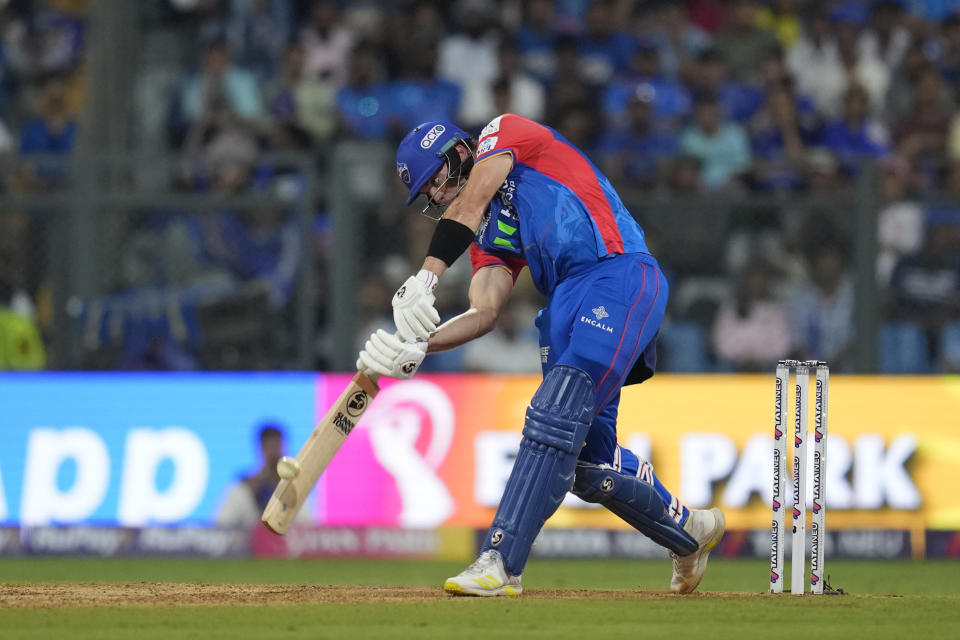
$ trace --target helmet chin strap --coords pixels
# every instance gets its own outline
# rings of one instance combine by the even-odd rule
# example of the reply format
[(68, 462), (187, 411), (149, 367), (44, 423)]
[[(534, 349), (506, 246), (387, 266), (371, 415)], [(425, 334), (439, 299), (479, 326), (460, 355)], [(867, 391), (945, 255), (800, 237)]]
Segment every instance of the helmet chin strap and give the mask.
[[(444, 157), (448, 168), (446, 178), (439, 188), (443, 189), (450, 180), (456, 180), (457, 188), (455, 198), (464, 187), (474, 162), (473, 153), (469, 153), (467, 159), (462, 159), (456, 148), (457, 143), (466, 142), (460, 139), (450, 140), (437, 154)], [(434, 220), (439, 220), (449, 204), (441, 204), (436, 202), (428, 195), (428, 201), (421, 214)]]

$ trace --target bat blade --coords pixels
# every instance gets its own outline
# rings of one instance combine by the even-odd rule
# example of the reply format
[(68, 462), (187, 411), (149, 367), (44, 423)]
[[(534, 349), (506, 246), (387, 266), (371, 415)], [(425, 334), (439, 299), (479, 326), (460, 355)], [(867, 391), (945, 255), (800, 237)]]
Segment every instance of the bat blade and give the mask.
[(379, 391), (376, 381), (362, 372), (358, 372), (315, 428), (296, 456), (301, 471), (293, 478), (280, 480), (260, 519), (268, 529), (279, 535), (285, 535), (319, 478), (365, 411)]

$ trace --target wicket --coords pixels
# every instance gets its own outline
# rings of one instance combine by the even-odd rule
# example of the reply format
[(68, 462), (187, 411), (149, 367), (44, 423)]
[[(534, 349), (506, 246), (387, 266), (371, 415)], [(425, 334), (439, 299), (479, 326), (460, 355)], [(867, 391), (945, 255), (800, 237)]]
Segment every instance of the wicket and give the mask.
[(782, 360), (777, 363), (776, 376), (775, 414), (773, 460), (773, 495), (772, 504), (770, 593), (783, 593), (785, 502), (787, 452), (786, 422), (788, 396), (786, 392), (791, 369), (795, 369), (795, 415), (793, 469), (793, 507), (791, 593), (803, 596), (805, 589), (806, 557), (806, 493), (809, 383), (810, 369), (815, 367), (815, 405), (811, 539), (811, 560), (810, 581), (812, 594), (824, 594), (825, 498), (825, 485), (829, 368), (826, 362), (813, 360), (806, 361)]

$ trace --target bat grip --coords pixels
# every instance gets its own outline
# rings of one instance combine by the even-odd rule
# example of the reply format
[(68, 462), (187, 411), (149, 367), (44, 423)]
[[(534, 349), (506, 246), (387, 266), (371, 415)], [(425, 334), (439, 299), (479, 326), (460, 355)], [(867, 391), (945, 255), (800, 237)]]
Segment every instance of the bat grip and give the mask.
[(378, 381), (380, 376), (377, 372), (372, 372), (368, 373), (362, 370), (359, 370), (352, 380), (372, 397), (376, 395), (379, 391)]

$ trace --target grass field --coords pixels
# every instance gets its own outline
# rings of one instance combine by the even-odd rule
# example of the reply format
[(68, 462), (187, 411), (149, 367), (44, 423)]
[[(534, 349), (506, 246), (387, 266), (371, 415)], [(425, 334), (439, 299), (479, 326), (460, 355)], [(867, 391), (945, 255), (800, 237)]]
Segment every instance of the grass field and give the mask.
[(959, 638), (960, 630), (960, 565), (953, 563), (831, 561), (827, 567), (833, 583), (849, 592), (845, 597), (765, 596), (766, 562), (713, 559), (697, 596), (676, 596), (664, 591), (669, 580), (669, 563), (643, 561), (531, 561), (524, 576), (525, 595), (517, 599), (448, 598), (438, 589), (444, 578), (464, 568), (460, 563), (362, 560), (320, 561), (61, 558), (24, 557), (0, 560), (0, 638), (115, 639), (228, 638), (232, 639), (307, 638), (315, 639), (364, 638), (622, 638), (842, 638)]

